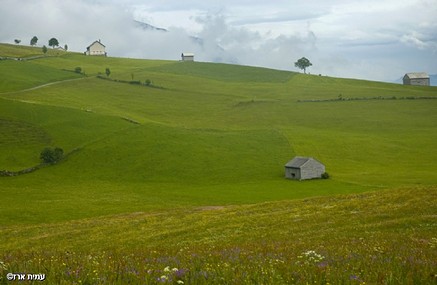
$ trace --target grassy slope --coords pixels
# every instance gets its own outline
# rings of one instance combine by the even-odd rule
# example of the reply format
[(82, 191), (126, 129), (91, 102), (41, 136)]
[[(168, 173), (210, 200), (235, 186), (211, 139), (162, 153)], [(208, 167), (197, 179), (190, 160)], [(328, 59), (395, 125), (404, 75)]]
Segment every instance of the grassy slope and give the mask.
[[(13, 91), (20, 90), (47, 83), (63, 80), (78, 78), (82, 77), (76, 73), (65, 71), (61, 71), (58, 69), (48, 67), (35, 64), (35, 60), (31, 61), (23, 61), (17, 62), (9, 60), (1, 62), (0, 77), (0, 87), (2, 91)], [(10, 72), (12, 70), (15, 72)]]
[[(248, 203), (342, 193), (347, 193), (407, 185), (435, 185), (435, 152), (429, 152), (435, 145), (436, 100), (383, 100), (301, 103), (297, 100), (347, 97), (436, 96), (435, 88), (406, 87), (399, 85), (313, 76), (240, 66), (91, 57), (74, 54), (65, 54), (59, 57), (44, 58), (27, 62), (1, 61), (0, 72), (9, 72), (12, 78), (22, 78), (14, 86), (25, 88), (60, 79), (61, 69), (72, 70), (79, 65), (88, 74), (97, 74), (107, 67), (111, 69), (111, 78), (123, 80), (152, 80), (154, 85), (163, 88), (151, 88), (89, 77), (24, 92), (18, 91), (2, 95), (2, 122), (0, 126), (9, 135), (2, 141), (1, 169), (16, 170), (37, 164), (39, 151), (46, 145), (61, 146), (67, 151), (77, 148), (82, 149), (59, 165), (25, 176), (0, 180), (0, 185), (4, 195), (2, 211), (2, 223), (58, 221), (106, 214), (190, 205), (218, 205)], [(295, 154), (314, 156), (324, 162), (332, 176), (331, 180), (299, 183), (283, 179), (283, 164)], [(34, 66), (52, 71), (40, 73), (41, 80), (28, 85), (27, 74), (34, 75)], [(13, 196), (29, 205), (17, 214)], [(43, 212), (32, 199), (52, 204), (51, 209)], [(136, 120), (142, 125), (131, 124), (121, 118)], [(48, 189), (56, 189), (56, 195), (48, 194)], [(80, 206), (84, 211), (74, 210)], [(63, 71), (72, 76), (77, 74)]]
[(21, 45), (5, 44), (1, 43), (0, 46), (0, 58), (16, 58), (25, 59), (32, 58), (40, 56), (58, 56), (66, 54), (66, 52), (55, 49), (49, 48), (48, 49), (45, 55), (42, 50), (42, 46), (40, 47), (33, 47), (25, 45)]
[[(301, 235), (302, 244), (287, 253), (292, 260), (299, 250), (331, 248), (333, 252), (343, 241), (354, 247), (356, 237), (347, 236), (354, 227), (357, 233), (369, 233), (371, 226), (393, 224), (393, 228), (377, 226), (361, 249), (363, 256), (371, 245), (391, 238), (409, 224), (414, 233), (396, 236), (415, 251), (420, 246), (411, 240), (421, 238), (432, 245), (433, 222), (422, 222), (424, 215), (429, 221), (436, 210), (431, 202), (437, 181), (436, 153), (437, 129), (436, 100), (375, 100), (302, 103), (297, 100), (346, 98), (403, 97), (437, 97), (437, 89), (305, 75), (272, 70), (228, 65), (90, 57), (74, 54), (23, 62), (1, 61), (0, 116), (0, 169), (17, 170), (37, 164), (39, 151), (46, 145), (59, 146), (68, 151), (80, 149), (60, 164), (24, 176), (0, 179), (0, 218), (2, 246), (0, 250), (9, 251), (17, 246), (11, 234), (26, 252), (32, 246), (41, 250), (47, 242), (62, 250), (70, 244), (82, 253), (89, 250), (82, 237), (84, 233), (97, 252), (110, 247), (107, 237), (128, 244), (123, 250), (129, 251), (146, 243), (173, 252), (162, 241), (179, 244), (199, 242), (196, 254), (202, 254), (224, 242), (230, 247), (241, 246), (248, 252), (263, 251), (260, 247), (251, 248), (243, 245), (271, 241), (282, 242), (308, 222), (287, 224), (282, 214), (308, 217), (313, 221)], [(332, 178), (326, 181), (295, 182), (283, 179), (283, 164), (295, 154), (313, 156), (324, 162)], [(359, 205), (360, 198), (341, 198), (330, 213), (317, 207), (339, 198), (320, 198), (312, 201), (308, 212), (303, 201), (292, 202), (286, 200), (400, 187), (408, 189), (370, 195), (368, 202)], [(69, 71), (79, 66), (89, 75), (96, 75), (107, 67), (111, 69), (111, 78), (121, 80), (152, 80), (154, 85), (163, 88), (153, 88), (81, 76)], [(319, 234), (328, 214), (334, 216), (334, 229), (321, 231), (346, 237), (331, 243), (324, 242), (329, 235)], [(362, 210), (361, 220), (351, 221), (346, 209), (357, 209), (376, 209), (372, 212)], [(192, 210), (199, 206), (244, 205), (228, 207), (219, 212)], [(268, 243), (273, 255), (288, 251), (292, 245), (286, 243), (274, 250), (275, 245)], [(46, 83), (77, 78), (34, 90), (20, 91)], [(55, 236), (49, 235), (51, 226), (62, 230)], [(10, 56), (4, 46), (0, 44), (0, 55)], [(393, 253), (396, 243), (387, 243), (388, 251)], [(258, 229), (260, 233), (271, 233), (268, 237), (255, 234)], [(123, 215), (99, 218), (100, 215)], [(389, 198), (395, 204), (384, 204)], [(236, 210), (240, 219), (233, 219)], [(135, 125), (125, 119), (140, 122)], [(75, 261), (84, 262), (79, 255)], [(263, 204), (267, 201), (285, 201)], [(427, 268), (419, 274), (428, 274)]]
[[(332, 238), (335, 233), (341, 238), (350, 238), (349, 234), (358, 238), (365, 232), (374, 234), (379, 230), (385, 233), (395, 234), (400, 231), (409, 231), (417, 227), (423, 227), (425, 232), (431, 237), (437, 200), (434, 188), (413, 187), (349, 195), (334, 195), (330, 197), (321, 197), (306, 199), (259, 203), (255, 204), (208, 207), (189, 207), (146, 212), (135, 212), (118, 215), (49, 224), (3, 227), (1, 232), (4, 239), (0, 249), (28, 250), (33, 248), (43, 250), (49, 250), (55, 246), (69, 250), (80, 249), (91, 249), (108, 250), (112, 249), (135, 250), (159, 247), (165, 239), (169, 248), (185, 246), (187, 241), (192, 245), (214, 244), (219, 245), (237, 244), (242, 241), (253, 243), (261, 240), (271, 243), (283, 241), (289, 236), (301, 241), (318, 241), (321, 237), (311, 235), (319, 230), (324, 240)], [(90, 239), (81, 239), (82, 233), (90, 231)], [(107, 236), (113, 234), (115, 240), (108, 240)], [(58, 230), (46, 230), (47, 227)], [(167, 230), (162, 233), (160, 227)], [(386, 203), (379, 203), (382, 199)]]

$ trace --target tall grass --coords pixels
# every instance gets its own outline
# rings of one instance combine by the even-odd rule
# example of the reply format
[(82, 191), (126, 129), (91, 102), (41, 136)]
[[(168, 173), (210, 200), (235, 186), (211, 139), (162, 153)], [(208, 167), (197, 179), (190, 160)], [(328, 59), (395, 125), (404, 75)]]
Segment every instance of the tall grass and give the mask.
[(2, 276), (7, 272), (21, 272), (42, 273), (46, 275), (47, 284), (210, 284), (436, 284), (437, 239), (434, 214), (436, 199), (434, 188), (412, 188), (384, 191), (377, 193), (238, 206), (207, 208), (190, 208), (154, 213), (140, 213), (36, 226), (4, 227), (0, 232), (4, 238), (1, 246)]

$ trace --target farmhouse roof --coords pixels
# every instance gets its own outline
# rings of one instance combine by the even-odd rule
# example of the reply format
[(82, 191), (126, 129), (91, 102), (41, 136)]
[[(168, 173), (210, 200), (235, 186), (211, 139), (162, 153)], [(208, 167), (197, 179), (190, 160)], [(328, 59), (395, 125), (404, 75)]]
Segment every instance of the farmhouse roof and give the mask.
[(104, 45), (99, 41), (101, 40), (97, 40), (95, 41), (90, 45), (86, 48), (88, 49), (92, 46), (97, 43), (104, 47), (106, 46)]
[(194, 56), (194, 53), (182, 53), (182, 56)]
[(428, 74), (425, 72), (414, 72), (412, 73), (406, 73), (405, 76), (409, 77), (411, 79), (417, 79), (430, 78)]
[(311, 157), (306, 157), (296, 156), (285, 165), (285, 167), (290, 168), (300, 168), (309, 161), (312, 160), (313, 160), (321, 164), (320, 162), (315, 159)]

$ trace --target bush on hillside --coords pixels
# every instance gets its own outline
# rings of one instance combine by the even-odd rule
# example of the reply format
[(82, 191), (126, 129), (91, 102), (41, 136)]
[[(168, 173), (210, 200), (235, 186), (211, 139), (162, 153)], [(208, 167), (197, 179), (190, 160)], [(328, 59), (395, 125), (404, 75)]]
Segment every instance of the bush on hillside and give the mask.
[(46, 147), (40, 154), (40, 158), (43, 162), (44, 163), (52, 164), (56, 163), (62, 159), (63, 157), (63, 153), (64, 153), (63, 149), (58, 147), (54, 148), (52, 148)]
[(329, 179), (330, 176), (329, 175), (327, 172), (324, 172), (321, 176), (322, 179)]
[(80, 74), (81, 72), (82, 74), (82, 70), (81, 67), (76, 67), (75, 70), (75, 72)]

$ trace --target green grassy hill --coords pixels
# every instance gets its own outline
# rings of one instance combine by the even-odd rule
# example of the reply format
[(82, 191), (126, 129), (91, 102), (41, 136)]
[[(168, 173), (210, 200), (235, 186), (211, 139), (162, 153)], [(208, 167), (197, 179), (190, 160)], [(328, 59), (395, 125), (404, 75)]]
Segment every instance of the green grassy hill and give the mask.
[[(321, 196), (328, 200), (340, 194), (354, 194), (376, 190), (372, 202), (383, 211), (387, 199), (411, 201), (399, 189), (405, 189), (410, 194), (420, 185), (417, 199), (428, 199), (437, 184), (437, 154), (434, 150), (437, 145), (437, 88), (406, 86), (385, 83), (307, 75), (261, 68), (222, 64), (94, 57), (69, 52), (25, 61), (0, 60), (0, 170), (17, 171), (39, 164), (39, 154), (44, 147), (61, 147), (68, 155), (63, 161), (28, 174), (12, 177), (0, 177), (0, 228), (6, 236), (0, 238), (4, 244), (0, 249), (7, 253), (17, 246), (9, 237), (8, 231), (16, 231), (18, 240), (26, 239), (25, 230), (35, 229), (42, 234), (31, 237), (37, 250), (50, 240), (60, 252), (68, 247), (65, 242), (76, 232), (84, 232), (83, 241), (88, 240), (90, 230), (104, 233), (96, 246), (97, 251), (106, 249), (113, 239), (118, 239), (117, 231), (127, 232), (127, 244), (138, 243), (142, 232), (150, 231), (143, 225), (134, 233), (117, 225), (111, 233), (93, 225), (103, 216), (126, 217), (141, 212), (141, 220), (157, 213), (172, 220), (173, 214), (187, 216), (194, 209), (226, 209), (259, 207), (262, 215), (273, 219), (271, 224), (251, 224), (252, 230), (270, 231), (275, 225), (282, 226), (279, 216), (274, 219), (272, 207), (302, 207), (292, 200)], [(295, 155), (313, 156), (325, 164), (331, 179), (299, 182), (284, 179), (284, 164)], [(214, 229), (190, 227), (190, 220), (182, 220), (177, 232), (172, 232), (173, 224), (165, 222), (156, 235), (154, 246), (159, 247), (178, 236), (183, 244), (195, 244), (200, 232)], [(28, 57), (39, 52), (38, 48), (13, 47), (0, 44), (0, 57)], [(246, 236), (231, 236), (231, 246), (267, 241), (271, 238), (252, 240)], [(418, 230), (417, 237), (430, 242), (435, 226), (432, 222), (426, 230)], [(71, 244), (84, 254), (90, 250), (76, 237)], [(210, 211), (199, 211), (194, 218), (209, 223)], [(51, 226), (66, 229), (54, 237), (45, 234)], [(217, 242), (199, 245), (198, 252), (204, 252)], [(238, 228), (242, 221), (232, 220), (228, 226)], [(80, 231), (69, 227), (75, 223), (84, 224)], [(308, 235), (318, 235), (315, 225), (308, 230)], [(220, 223), (227, 221), (227, 216), (214, 217)], [(389, 198), (379, 194), (391, 188)], [(280, 243), (287, 239), (283, 234), (275, 240)], [(437, 211), (433, 205), (427, 205), (428, 212)], [(364, 213), (362, 223), (373, 218)], [(105, 282), (88, 279), (89, 285)], [(75, 67), (80, 67), (83, 74), (74, 73)], [(246, 213), (247, 220), (259, 218)], [(110, 76), (105, 75), (105, 68), (110, 68)], [(326, 219), (319, 215), (318, 225)], [(24, 246), (25, 252), (32, 251), (31, 247)], [(279, 284), (272, 281), (260, 283)], [(274, 246), (269, 240), (267, 247)]]

